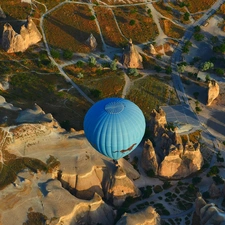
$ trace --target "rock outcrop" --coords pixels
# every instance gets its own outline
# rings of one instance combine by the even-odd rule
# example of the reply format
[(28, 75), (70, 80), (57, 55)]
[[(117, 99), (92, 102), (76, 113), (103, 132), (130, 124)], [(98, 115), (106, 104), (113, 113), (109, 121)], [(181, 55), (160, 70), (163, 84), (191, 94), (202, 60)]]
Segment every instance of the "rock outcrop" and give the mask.
[(155, 174), (163, 177), (170, 178), (175, 178), (177, 179), (185, 177), (201, 169), (203, 162), (203, 157), (200, 150), (200, 145), (196, 143), (194, 144), (189, 141), (183, 143), (181, 136), (178, 133), (176, 127), (174, 130), (170, 129), (168, 130), (167, 126), (166, 116), (165, 112), (161, 109), (157, 110), (159, 111), (154, 110), (151, 112), (151, 116), (149, 124), (149, 128), (152, 137), (154, 141), (154, 149), (150, 141), (146, 142), (142, 154), (142, 160), (141, 164), (143, 169), (147, 172), (150, 170), (153, 170)]
[(164, 159), (161, 163), (159, 167), (159, 172), (157, 173), (161, 176), (169, 178), (180, 178), (185, 177), (199, 170), (200, 170), (204, 163), (204, 161), (202, 155), (200, 151), (200, 145), (194, 146), (191, 144), (185, 146), (184, 151), (179, 151), (176, 147), (172, 148), (169, 153)]
[(207, 102), (207, 106), (210, 106), (214, 100), (218, 97), (220, 90), (218, 83), (214, 80), (210, 80), (212, 81), (209, 81), (208, 86), (208, 95)]
[(33, 109), (28, 109), (21, 111), (17, 119), (16, 118), (16, 123), (36, 123), (47, 122), (51, 122), (53, 121), (53, 117), (50, 113), (46, 114), (45, 113), (41, 108), (41, 107), (36, 104), (35, 104)]
[(2, 8), (1, 7), (0, 5), (0, 18), (1, 18), (5, 19), (6, 17), (6, 16)]
[(32, 173), (28, 171), (25, 171), (18, 174), (18, 179), (12, 184), (0, 192), (5, 195), (0, 195), (0, 204), (5, 206), (0, 208), (1, 217), (0, 222), (3, 225), (25, 224), (30, 213), (42, 213), (46, 222), (42, 224), (56, 225), (63, 224), (71, 225), (74, 224), (80, 224), (87, 225), (91, 224), (96, 225), (100, 223), (106, 225), (114, 225), (114, 213), (112, 207), (106, 204), (98, 194), (95, 194), (91, 200), (82, 200), (75, 197), (62, 187), (59, 181), (51, 178), (50, 174), (40, 173)]
[(0, 107), (10, 110), (16, 111), (21, 110), (21, 108), (15, 107), (10, 103), (7, 103), (4, 97), (2, 96), (0, 96)]
[(156, 55), (157, 53), (157, 52), (152, 44), (150, 44), (150, 52), (152, 55)]
[(121, 219), (115, 224), (117, 225), (159, 225), (161, 224), (160, 220), (160, 216), (159, 215), (155, 210), (155, 209), (150, 206), (143, 211), (141, 211), (136, 213), (130, 214), (132, 213), (125, 213)]
[(4, 26), (2, 37), (2, 46), (4, 50), (8, 53), (18, 52), (22, 52), (26, 50), (29, 46), (38, 43), (41, 39), (42, 37), (36, 26), (30, 17), (29, 16), (25, 25), (21, 26), (20, 33), (16, 33), (12, 27), (8, 22)]
[(135, 197), (139, 196), (141, 193), (139, 189), (135, 186), (132, 180), (127, 177), (125, 172), (124, 172), (123, 168), (118, 165), (115, 172), (110, 179), (108, 185), (107, 195), (107, 199), (110, 199), (113, 203), (116, 206), (120, 206), (125, 201), (126, 197), (130, 196)]
[(95, 36), (94, 38), (93, 34), (90, 34), (90, 37), (86, 40), (85, 44), (86, 42), (86, 46), (87, 45), (92, 49), (90, 50), (95, 50), (97, 46), (97, 42)]
[(154, 109), (152, 111), (150, 115), (149, 128), (151, 133), (154, 137), (159, 136), (163, 133), (165, 129), (165, 125), (167, 124), (166, 115), (166, 114), (160, 107), (158, 111)]
[(198, 195), (195, 201), (196, 211), (196, 213), (199, 217), (200, 221), (201, 222), (197, 224), (206, 225), (213, 225), (211, 224), (220, 225), (224, 225), (225, 223), (225, 212), (214, 205), (216, 204), (211, 203), (207, 204), (201, 196), (202, 195)]
[(144, 148), (142, 154), (141, 165), (142, 163), (142, 168), (146, 171), (152, 170), (155, 173), (153, 174), (158, 174), (158, 162), (156, 153), (151, 141), (148, 139), (144, 144)]
[(138, 52), (136, 48), (133, 44), (131, 38), (128, 45), (128, 46), (125, 50), (123, 56), (123, 65), (127, 68), (132, 68), (143, 69), (142, 58), (140, 54)]
[(205, 206), (206, 204), (205, 200), (203, 199), (201, 193), (197, 193), (197, 198), (195, 200), (195, 211), (198, 216), (200, 216), (200, 212), (201, 208)]
[(214, 184), (216, 183), (212, 183), (210, 186), (208, 191), (211, 199), (217, 198), (221, 196), (221, 192), (219, 188)]

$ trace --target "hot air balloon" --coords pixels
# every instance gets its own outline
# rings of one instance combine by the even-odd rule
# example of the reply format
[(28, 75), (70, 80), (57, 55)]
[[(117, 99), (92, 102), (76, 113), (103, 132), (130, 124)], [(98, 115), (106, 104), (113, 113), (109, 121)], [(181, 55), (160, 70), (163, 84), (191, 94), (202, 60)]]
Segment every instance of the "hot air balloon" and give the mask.
[(96, 103), (90, 108), (85, 116), (84, 121), (84, 130), (86, 137), (90, 143), (97, 151), (110, 158), (116, 160), (123, 157), (127, 155), (135, 149), (141, 141), (143, 137), (145, 130), (146, 125), (144, 116), (142, 112), (138, 106), (132, 102), (128, 100), (121, 98), (106, 98)]

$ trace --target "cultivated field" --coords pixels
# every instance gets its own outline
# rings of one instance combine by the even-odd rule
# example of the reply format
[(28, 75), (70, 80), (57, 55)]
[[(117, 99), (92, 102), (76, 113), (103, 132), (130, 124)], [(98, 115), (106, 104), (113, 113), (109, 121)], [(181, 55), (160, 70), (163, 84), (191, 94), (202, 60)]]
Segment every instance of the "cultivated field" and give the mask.
[(151, 113), (152, 109), (157, 108), (160, 106), (168, 104), (168, 103), (172, 105), (177, 104), (178, 102), (177, 96), (174, 89), (168, 85), (166, 84), (165, 79), (161, 78), (156, 75), (150, 75), (145, 78), (142, 79), (135, 82), (130, 91), (126, 97), (138, 105), (142, 110), (147, 119), (149, 119), (150, 111)]
[(199, 1), (193, 0), (185, 0), (184, 3), (187, 3), (187, 6), (190, 12), (193, 13), (203, 11), (209, 9), (213, 3), (214, 4), (217, 1), (215, 0), (197, 0)]
[(101, 47), (101, 42), (98, 29), (95, 21), (95, 17), (92, 14), (88, 6), (84, 5), (70, 4), (64, 4), (64, 5), (51, 13), (45, 18), (44, 23), (47, 40), (50, 45), (54, 48), (58, 48), (75, 52), (86, 52), (86, 53), (90, 52), (90, 47), (85, 44), (85, 42), (89, 37), (92, 32), (97, 41), (99, 47)]
[(145, 6), (133, 6), (131, 7), (118, 7), (114, 9), (113, 10), (120, 28), (125, 37), (129, 39), (130, 38), (132, 39), (134, 43), (143, 43), (154, 40), (158, 34), (158, 30), (156, 25), (151, 17), (146, 11), (146, 10)]
[(113, 14), (112, 10), (104, 7), (101, 7), (97, 6), (99, 7), (94, 7), (95, 13), (96, 11), (98, 21), (100, 25), (102, 34), (104, 39), (106, 43), (107, 44), (114, 47), (119, 47), (124, 46), (127, 41), (121, 34), (118, 28), (115, 20)]
[[(124, 78), (123, 76), (123, 72), (119, 70), (115, 71), (113, 71), (108, 68), (102, 69), (96, 66), (89, 66), (86, 64), (82, 68), (75, 66), (77, 65), (68, 66), (64, 68), (66, 72), (83, 90), (88, 95), (94, 100), (96, 101), (103, 98), (112, 97), (121, 97), (122, 91), (125, 84)], [(79, 78), (76, 76), (80, 73), (84, 74), (83, 75), (83, 78)]]
[(160, 19), (160, 24), (165, 34), (170, 37), (180, 39), (178, 38), (182, 38), (184, 34), (184, 29), (181, 27), (174, 24), (170, 21), (165, 19)]

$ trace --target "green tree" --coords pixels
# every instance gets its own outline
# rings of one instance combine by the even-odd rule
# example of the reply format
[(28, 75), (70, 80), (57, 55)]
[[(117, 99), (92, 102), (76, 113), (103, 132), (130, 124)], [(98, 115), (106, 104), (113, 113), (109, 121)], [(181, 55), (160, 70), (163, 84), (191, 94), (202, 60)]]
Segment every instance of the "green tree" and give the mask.
[(214, 64), (212, 62), (208, 61), (206, 61), (206, 62), (202, 64), (201, 69), (203, 71), (204, 71), (214, 68)]
[(211, 81), (210, 80), (210, 76), (207, 74), (205, 78), (205, 82)]
[(179, 65), (177, 69), (179, 73), (184, 73), (186, 66), (182, 64), (183, 65)]
[(156, 71), (156, 72), (160, 73), (158, 72), (162, 71), (162, 67), (158, 65), (154, 66), (154, 68)]
[(92, 56), (90, 56), (89, 61), (89, 65), (91, 66), (95, 66), (97, 63), (96, 58)]
[(110, 67), (112, 71), (116, 71), (117, 69), (117, 60), (113, 60), (110, 65)]
[(73, 52), (69, 50), (65, 50), (63, 53), (63, 58), (67, 60), (71, 60), (73, 56)]
[(189, 20), (190, 14), (187, 12), (185, 12), (184, 15), (184, 17), (183, 17), (185, 21), (188, 21)]
[(196, 33), (201, 31), (201, 30), (200, 26), (195, 26), (194, 28), (194, 32), (196, 32)]
[(167, 74), (171, 74), (172, 72), (172, 67), (170, 66), (166, 66), (165, 71)]
[(77, 76), (79, 79), (84, 77), (83, 73), (79, 72)]
[(53, 58), (58, 59), (60, 58), (60, 52), (54, 49), (53, 48), (50, 52)]
[(195, 33), (194, 35), (194, 39), (197, 41), (202, 41), (204, 39), (204, 35), (200, 33)]
[(76, 65), (78, 66), (76, 67), (82, 68), (84, 66), (84, 62), (82, 61), (77, 61)]
[(221, 68), (216, 68), (215, 70), (216, 74), (221, 75), (225, 74), (224, 73), (224, 70)]
[(138, 76), (139, 74), (136, 68), (129, 68), (128, 71), (128, 75)]
[(135, 24), (135, 20), (130, 20), (129, 25), (133, 26)]

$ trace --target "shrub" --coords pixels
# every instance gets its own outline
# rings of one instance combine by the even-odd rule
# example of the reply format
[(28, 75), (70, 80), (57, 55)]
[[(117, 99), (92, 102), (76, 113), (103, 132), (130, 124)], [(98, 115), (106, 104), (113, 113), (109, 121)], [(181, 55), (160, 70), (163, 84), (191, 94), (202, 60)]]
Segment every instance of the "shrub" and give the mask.
[(159, 192), (163, 191), (163, 189), (160, 185), (156, 185), (153, 189), (155, 193), (161, 193)]
[(156, 176), (155, 175), (154, 171), (151, 169), (146, 172), (147, 176), (152, 177)]
[(63, 53), (63, 58), (67, 60), (71, 60), (73, 56), (73, 52), (69, 50), (65, 50)]
[(76, 65), (78, 66), (76, 67), (82, 68), (84, 66), (84, 62), (82, 61), (77, 61)]
[(184, 15), (184, 20), (187, 21), (189, 20), (190, 14), (187, 12), (185, 12)]
[(208, 178), (210, 176), (217, 175), (219, 172), (219, 170), (217, 166), (213, 166), (209, 169), (211, 170), (207, 173)]
[(195, 33), (194, 35), (194, 39), (197, 41), (202, 41), (204, 39), (204, 35), (200, 33)]
[(58, 59), (60, 58), (60, 52), (54, 49), (53, 48), (50, 52), (53, 58)]
[(165, 181), (163, 185), (162, 184), (163, 188), (163, 189), (167, 189), (171, 187), (172, 186), (170, 181)]
[(199, 95), (199, 92), (194, 92), (193, 95), (195, 99), (197, 99)]
[(129, 25), (133, 26), (135, 24), (135, 20), (130, 20)]
[(200, 177), (195, 177), (193, 178), (192, 179), (192, 184), (195, 185), (201, 182), (202, 178)]
[(167, 74), (171, 74), (172, 72), (172, 67), (170, 66), (166, 66), (165, 71)]
[(90, 92), (93, 97), (98, 98), (101, 96), (102, 92), (100, 90), (96, 89), (92, 89)]
[(224, 183), (224, 180), (218, 175), (217, 175), (213, 177), (213, 179), (216, 185), (219, 185)]
[(198, 106), (195, 107), (196, 112), (199, 112), (203, 110)]
[(157, 65), (153, 68), (157, 71), (155, 72), (159, 72), (158, 73), (162, 70), (162, 67)]

